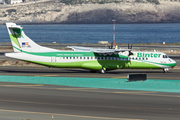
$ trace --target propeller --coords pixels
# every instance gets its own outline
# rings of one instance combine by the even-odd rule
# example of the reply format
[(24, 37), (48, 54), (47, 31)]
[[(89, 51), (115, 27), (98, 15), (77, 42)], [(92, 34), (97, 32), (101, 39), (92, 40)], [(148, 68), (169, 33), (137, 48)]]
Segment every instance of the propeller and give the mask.
[(109, 48), (109, 49), (113, 49), (113, 42), (111, 42)]
[(130, 45), (128, 42), (128, 49), (132, 49), (133, 44)]
[[(134, 54), (133, 53), (132, 51), (129, 51), (129, 53), (128, 57), (131, 64), (131, 61), (130, 56)], [(133, 44), (130, 45), (128, 42), (128, 49), (132, 49)]]
[(133, 52), (129, 51), (129, 55), (128, 56), (134, 55), (133, 54)]

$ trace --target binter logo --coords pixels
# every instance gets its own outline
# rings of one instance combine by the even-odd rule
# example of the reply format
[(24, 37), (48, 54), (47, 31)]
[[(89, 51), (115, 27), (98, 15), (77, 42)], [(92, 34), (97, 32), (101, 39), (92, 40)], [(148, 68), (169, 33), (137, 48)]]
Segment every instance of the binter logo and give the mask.
[(31, 48), (31, 45), (30, 47), (29, 42), (22, 42), (22, 47), (27, 48)]
[(137, 57), (142, 57), (155, 58), (160, 58), (161, 54), (153, 53), (137, 53)]

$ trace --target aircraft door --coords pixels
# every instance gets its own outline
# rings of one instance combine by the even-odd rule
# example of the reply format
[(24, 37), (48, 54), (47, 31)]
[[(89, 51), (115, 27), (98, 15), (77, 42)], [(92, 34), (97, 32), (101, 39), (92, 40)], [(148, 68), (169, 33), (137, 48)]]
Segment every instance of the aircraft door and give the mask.
[(51, 64), (54, 65), (56, 64), (56, 58), (57, 57), (53, 56), (51, 58)]

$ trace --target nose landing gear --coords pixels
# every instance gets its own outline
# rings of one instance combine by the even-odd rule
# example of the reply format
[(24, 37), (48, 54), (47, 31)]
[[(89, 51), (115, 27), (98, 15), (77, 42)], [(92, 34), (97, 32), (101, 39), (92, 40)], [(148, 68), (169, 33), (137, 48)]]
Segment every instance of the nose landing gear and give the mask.
[(169, 70), (169, 68), (165, 68), (163, 69), (164, 73), (167, 73)]
[(101, 71), (99, 72), (103, 74), (107, 71), (105, 70), (107, 69), (103, 68), (98, 71)]

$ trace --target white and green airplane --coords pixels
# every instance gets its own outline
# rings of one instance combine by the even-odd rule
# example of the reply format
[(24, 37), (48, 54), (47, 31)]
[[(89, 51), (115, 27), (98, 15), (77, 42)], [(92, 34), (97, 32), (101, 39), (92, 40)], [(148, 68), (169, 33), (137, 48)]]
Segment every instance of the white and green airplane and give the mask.
[(5, 53), (5, 56), (13, 58), (38, 64), (50, 67), (65, 68), (78, 68), (87, 69), (91, 71), (92, 72), (100, 71), (100, 73), (105, 73), (107, 69), (108, 70), (121, 69), (156, 69), (162, 69), (165, 71), (163, 72), (168, 72), (170, 68), (174, 67), (176, 64), (176, 62), (170, 58), (164, 53), (160, 52), (131, 52), (131, 49), (104, 49), (84, 47), (73, 46), (69, 46), (67, 47), (72, 49), (72, 51), (63, 51), (41, 46), (37, 44), (28, 37), (25, 34), (22, 27), (13, 23), (6, 23), (6, 24), (11, 41), (13, 48), (14, 52), (12, 53)]

